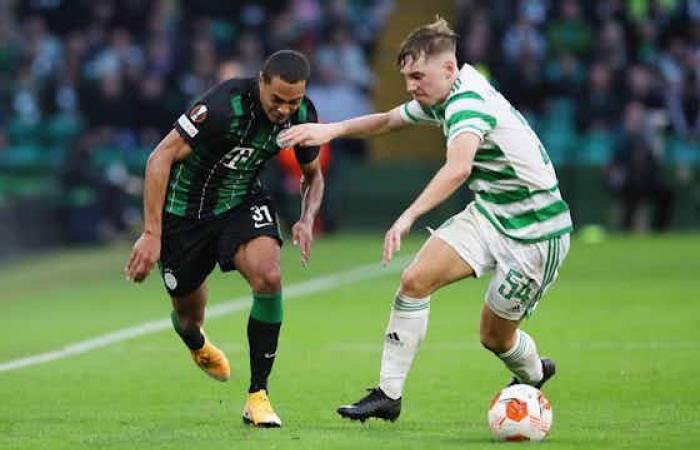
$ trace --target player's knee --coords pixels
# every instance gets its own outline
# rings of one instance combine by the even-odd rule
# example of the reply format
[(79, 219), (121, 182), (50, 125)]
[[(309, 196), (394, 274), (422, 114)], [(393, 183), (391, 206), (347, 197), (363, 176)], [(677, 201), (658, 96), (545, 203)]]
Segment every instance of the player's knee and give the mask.
[(279, 292), (281, 289), (281, 272), (279, 264), (264, 264), (259, 267), (255, 276), (252, 278), (251, 283), (253, 291), (257, 293), (270, 294)]
[(192, 315), (186, 314), (181, 312), (177, 314), (177, 320), (179, 329), (186, 333), (194, 331), (202, 327), (202, 322)]
[(423, 298), (432, 295), (433, 285), (428, 278), (413, 266), (411, 266), (404, 271), (401, 278), (401, 285), (400, 290), (402, 294), (415, 298)]

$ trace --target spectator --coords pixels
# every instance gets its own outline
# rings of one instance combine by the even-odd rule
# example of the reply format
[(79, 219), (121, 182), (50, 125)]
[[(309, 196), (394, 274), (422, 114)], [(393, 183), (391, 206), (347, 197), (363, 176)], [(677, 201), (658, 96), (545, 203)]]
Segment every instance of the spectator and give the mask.
[(152, 135), (163, 136), (169, 131), (175, 118), (175, 114), (168, 110), (165, 95), (165, 88), (163, 80), (155, 74), (147, 74), (140, 83), (136, 109), (138, 112), (135, 117), (139, 129), (142, 133), (147, 132)]
[(158, 75), (163, 78), (167, 78), (171, 76), (176, 68), (175, 55), (173, 47), (166, 33), (162, 32), (158, 32), (151, 37), (147, 45), (145, 60), (145, 71)]
[(499, 58), (499, 54), (495, 52), (492, 43), (492, 32), (490, 24), (487, 19), (484, 17), (472, 20), (467, 32), (462, 37), (460, 43), (460, 54), (464, 60), (475, 66), (482, 68), (492, 66)]
[(135, 103), (136, 99), (131, 88), (120, 72), (116, 71), (104, 75), (88, 94), (81, 96), (81, 109), (86, 112), (89, 126), (94, 127), (107, 127), (117, 129), (131, 127), (135, 122), (136, 114)]
[(2, 104), (3, 96), (3, 91), (10, 83), (11, 78), (19, 66), (21, 55), (21, 49), (19, 35), (18, 31), (15, 25), (15, 19), (10, 9), (0, 3), (0, 111), (2, 111), (4, 105)]
[[(128, 159), (170, 127), (184, 104), (223, 77), (255, 76), (265, 54), (282, 47), (295, 47), (316, 58), (308, 93), (316, 102), (321, 120), (338, 120), (371, 111), (370, 95), (375, 84), (369, 63), (378, 34), (396, 2), (392, 0), (290, 0), (283, 2), (270, 0), (206, 3), (189, 0), (98, 0), (83, 2), (17, 0), (0, 3), (0, 122), (4, 124), (11, 145), (55, 146), (50, 125), (71, 139), (84, 123), (88, 135), (108, 126), (101, 143)], [(560, 145), (561, 160), (578, 161), (564, 155), (581, 142), (569, 125), (577, 118), (584, 139), (594, 149), (605, 137), (609, 142), (637, 142), (618, 126), (623, 105), (632, 103), (644, 109), (644, 122), (651, 131), (665, 130), (663, 141), (670, 142), (668, 153), (689, 162), (696, 161), (700, 127), (700, 3), (696, 0), (673, 1), (579, 0), (455, 0), (461, 24), (460, 56), (490, 78), (536, 126), (547, 128), (545, 146)], [(364, 141), (339, 141), (333, 151), (341, 156), (364, 154)], [(665, 165), (660, 133), (646, 138), (653, 146), (656, 164)], [(102, 146), (87, 153), (104, 159)], [(611, 157), (606, 152), (595, 162)]]
[(631, 101), (639, 102), (649, 109), (655, 110), (659, 110), (663, 109), (665, 100), (662, 93), (662, 88), (656, 72), (649, 67), (641, 65), (634, 65), (627, 68), (626, 76), (627, 98)]
[(191, 69), (183, 73), (179, 81), (179, 87), (184, 97), (190, 99), (200, 94), (215, 84), (218, 69), (217, 64), (217, 55), (215, 47), (212, 41), (204, 35), (196, 37), (192, 45), (191, 52), (192, 61)]
[(632, 38), (634, 45), (631, 46), (632, 51), (636, 51), (635, 59), (639, 62), (645, 64), (657, 64), (660, 56), (660, 47), (658, 44), (659, 39), (657, 27), (650, 21), (646, 21), (635, 24), (635, 29), (636, 31)]
[[(306, 94), (313, 100), (318, 112), (319, 122), (332, 122), (362, 115), (371, 112), (371, 105), (367, 96), (358, 85), (354, 84), (348, 79), (343, 77), (336, 66), (331, 63), (316, 63), (317, 78), (310, 84)], [(364, 140), (356, 139), (338, 139), (333, 142), (334, 151), (348, 156), (361, 157), (365, 155), (365, 145)], [(340, 109), (338, 105), (344, 105)]]
[(596, 59), (604, 61), (615, 71), (623, 70), (628, 61), (627, 53), (624, 30), (619, 22), (612, 20), (608, 20), (602, 25), (596, 51)]
[(594, 41), (591, 28), (582, 15), (580, 2), (576, 0), (562, 0), (560, 3), (559, 16), (551, 22), (547, 29), (547, 33), (550, 44), (550, 50), (555, 54), (562, 52), (571, 53), (579, 57), (584, 56), (589, 52)]
[(586, 75), (583, 63), (572, 54), (563, 52), (551, 60), (547, 65), (546, 78), (550, 96), (574, 98), (581, 92), (581, 89), (585, 82)]
[(318, 49), (316, 55), (317, 64), (327, 70), (331, 70), (335, 71), (334, 77), (341, 82), (345, 82), (359, 89), (367, 91), (373, 82), (373, 77), (368, 66), (361, 48), (353, 41), (349, 30), (346, 26), (340, 25), (330, 29), (327, 44), (321, 44)]
[(38, 85), (40, 84), (33, 79), (32, 74), (31, 66), (25, 65), (18, 70), (13, 89), (12, 105), (15, 121), (30, 124), (36, 124), (42, 119), (42, 112), (40, 107)]
[(534, 114), (541, 114), (544, 109), (544, 104), (548, 91), (548, 87), (545, 83), (545, 79), (542, 73), (542, 64), (532, 55), (527, 51), (522, 53), (516, 65), (508, 71), (507, 75), (501, 87), (507, 97), (518, 107), (521, 112), (527, 116)]
[(579, 108), (578, 113), (578, 122), (581, 129), (586, 130), (596, 129), (603, 130), (610, 130), (615, 126), (620, 110), (620, 101), (612, 71), (609, 66), (601, 62), (593, 64), (590, 71), (587, 89), (580, 93), (578, 103)]
[(631, 231), (639, 227), (639, 212), (644, 200), (648, 200), (652, 203), (653, 209), (652, 228), (656, 231), (664, 231), (669, 227), (673, 196), (672, 192), (663, 178), (662, 164), (654, 151), (645, 107), (641, 104), (636, 102), (632, 102), (626, 105), (624, 113), (624, 128), (621, 140), (611, 166), (608, 170), (608, 179), (611, 186), (620, 194), (622, 202), (622, 228), (627, 231)]
[(522, 59), (524, 54), (528, 57), (541, 61), (544, 57), (547, 46), (545, 38), (531, 22), (527, 15), (521, 14), (518, 17), (516, 22), (507, 30), (503, 39), (503, 52), (507, 62), (513, 64)]
[(0, 154), (1, 154), (6, 151), (9, 145), (7, 134), (4, 128), (0, 126)]
[(62, 46), (60, 41), (46, 29), (45, 21), (41, 17), (35, 16), (28, 18), (25, 22), (23, 27), (26, 31), (25, 39), (22, 42), (24, 46), (24, 55), (27, 60), (31, 61), (31, 76), (33, 80), (42, 81), (50, 77), (57, 71), (62, 55)]
[(668, 98), (667, 100), (672, 124), (675, 131), (682, 137), (686, 139), (700, 140), (700, 80), (698, 76), (698, 72), (688, 72), (685, 77), (681, 82), (671, 84), (671, 87), (668, 91)]
[(261, 40), (257, 38), (254, 34), (248, 33), (244, 33), (241, 37), (238, 44), (238, 55), (241, 67), (241, 75), (245, 77), (252, 77), (257, 75), (264, 61), (264, 49)]
[(687, 48), (685, 42), (681, 36), (674, 36), (666, 49), (660, 56), (658, 63), (660, 70), (666, 81), (670, 84), (679, 83), (683, 80), (687, 68), (685, 64), (687, 57)]

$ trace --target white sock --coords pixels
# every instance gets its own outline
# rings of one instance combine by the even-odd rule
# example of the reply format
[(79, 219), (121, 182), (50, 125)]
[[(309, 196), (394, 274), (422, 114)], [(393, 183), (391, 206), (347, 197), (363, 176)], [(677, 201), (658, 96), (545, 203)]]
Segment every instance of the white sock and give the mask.
[(528, 334), (523, 331), (518, 329), (516, 333), (516, 341), (513, 347), (504, 353), (498, 354), (498, 356), (505, 364), (508, 368), (517, 378), (520, 382), (532, 385), (542, 380), (543, 374), (541, 362), (535, 342)]
[(401, 294), (397, 294), (394, 302), (386, 332), (380, 374), (380, 381), (379, 386), (386, 395), (393, 399), (401, 398), (404, 384), (414, 358), (420, 344), (426, 335), (429, 315), (430, 297), (418, 299), (405, 296)]

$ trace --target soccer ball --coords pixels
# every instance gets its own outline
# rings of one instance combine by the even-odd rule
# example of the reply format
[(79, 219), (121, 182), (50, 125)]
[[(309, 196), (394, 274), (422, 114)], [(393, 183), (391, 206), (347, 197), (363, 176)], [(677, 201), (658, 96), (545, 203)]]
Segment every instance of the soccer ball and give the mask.
[(528, 385), (518, 384), (504, 389), (495, 396), (490, 404), (488, 414), (488, 423), (494, 438), (499, 441), (540, 441), (546, 437), (550, 430), (553, 418), (553, 411), (550, 403), (540, 390)]

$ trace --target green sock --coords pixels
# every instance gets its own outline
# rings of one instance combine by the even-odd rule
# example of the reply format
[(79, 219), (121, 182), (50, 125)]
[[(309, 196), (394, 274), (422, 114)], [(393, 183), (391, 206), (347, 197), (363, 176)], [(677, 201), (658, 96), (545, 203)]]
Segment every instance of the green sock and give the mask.
[(262, 389), (267, 389), (267, 381), (272, 369), (277, 351), (278, 338), (280, 333), (282, 317), (282, 293), (267, 295), (254, 293), (252, 306), (248, 323), (247, 331), (250, 353), (251, 382), (249, 392), (256, 392)]
[(261, 322), (272, 324), (276, 324), (282, 322), (283, 313), (282, 302), (282, 293), (279, 292), (274, 294), (261, 294), (253, 293), (253, 302), (250, 314), (251, 317)]

